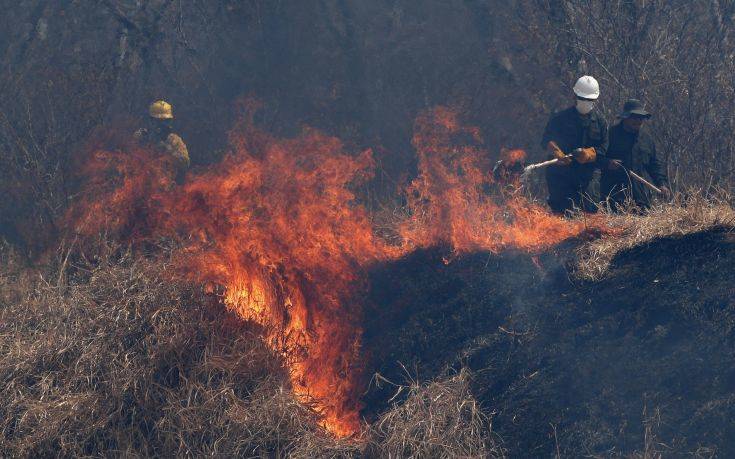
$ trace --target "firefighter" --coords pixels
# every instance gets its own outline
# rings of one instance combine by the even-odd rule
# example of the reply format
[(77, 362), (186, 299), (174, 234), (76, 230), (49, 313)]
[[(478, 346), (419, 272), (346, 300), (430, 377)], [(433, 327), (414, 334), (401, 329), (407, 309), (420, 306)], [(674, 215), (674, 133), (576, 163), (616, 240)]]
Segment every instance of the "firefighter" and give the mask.
[(173, 159), (175, 179), (177, 183), (181, 183), (190, 164), (190, 160), (188, 150), (186, 145), (180, 136), (173, 132), (173, 125), (172, 127), (173, 116), (172, 107), (167, 101), (159, 100), (152, 103), (149, 107), (149, 119), (148, 126), (140, 129), (135, 132), (134, 136), (137, 141), (143, 144), (152, 145), (163, 153), (167, 154)]
[(610, 129), (609, 140), (606, 163), (602, 169), (600, 184), (601, 197), (609, 203), (612, 210), (619, 211), (627, 201), (642, 209), (649, 208), (651, 195), (639, 181), (633, 180), (629, 173), (631, 171), (641, 176), (648, 174), (654, 184), (661, 190), (664, 197), (670, 196), (665, 164), (659, 158), (654, 140), (646, 131), (641, 129), (645, 121), (652, 116), (638, 99), (629, 99), (624, 105), (622, 113), (617, 117), (621, 120)]
[[(604, 159), (608, 144), (608, 128), (606, 120), (593, 108), (600, 94), (599, 85), (595, 78), (586, 75), (579, 78), (573, 88), (576, 104), (552, 115), (545, 128), (541, 144), (549, 154), (549, 159), (561, 158), (557, 164), (546, 169), (546, 178), (548, 190), (548, 203), (553, 213), (562, 214), (573, 209), (579, 209), (589, 212), (596, 212), (595, 199), (589, 198), (589, 186), (595, 169)], [(568, 157), (572, 153), (574, 158)]]

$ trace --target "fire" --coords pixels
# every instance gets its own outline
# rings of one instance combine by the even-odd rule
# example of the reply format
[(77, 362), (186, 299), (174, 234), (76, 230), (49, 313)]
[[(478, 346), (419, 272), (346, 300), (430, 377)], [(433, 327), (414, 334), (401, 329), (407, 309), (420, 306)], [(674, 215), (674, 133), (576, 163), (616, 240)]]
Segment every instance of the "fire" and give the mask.
[(65, 226), (75, 228), (76, 232), (85, 235), (94, 236), (98, 232), (103, 231), (112, 237), (134, 239), (149, 233), (146, 216), (149, 209), (163, 192), (172, 188), (174, 184), (173, 175), (168, 172), (169, 159), (152, 153), (131, 144), (124, 151), (108, 150), (98, 146), (90, 147), (90, 151), (80, 169), (85, 181), (83, 192), (78, 195), (74, 204), (65, 217)]
[(506, 164), (513, 165), (518, 164), (524, 162), (526, 158), (526, 151), (519, 149), (501, 149), (500, 159)]
[[(440, 243), (449, 244), (455, 251), (462, 252), (481, 250), (497, 251), (509, 247), (524, 249), (538, 249), (550, 246), (580, 233), (584, 228), (583, 223), (570, 221), (551, 215), (543, 208), (519, 196), (506, 196), (487, 172), (490, 168), (488, 154), (480, 147), (482, 140), (478, 128), (461, 126), (455, 112), (445, 108), (439, 108), (423, 114), (417, 119), (413, 143), (419, 157), (419, 175), (408, 187), (408, 199), (414, 218), (401, 224), (401, 235), (415, 246), (431, 246)], [(526, 156), (522, 150), (505, 150), (505, 160), (520, 161)], [(457, 139), (469, 139), (463, 144), (458, 144)]]
[(361, 381), (360, 350), (360, 310), (357, 297), (363, 288), (364, 269), (371, 264), (388, 258), (397, 251), (374, 237), (367, 211), (354, 203), (356, 198), (348, 185), (370, 177), (373, 164), (370, 150), (353, 157), (343, 153), (341, 141), (310, 130), (297, 139), (277, 140), (254, 130), (245, 118), (230, 134), (232, 152), (222, 163), (200, 175), (191, 177), (186, 185), (171, 192), (164, 201), (163, 212), (156, 216), (155, 225), (166, 234), (197, 235), (189, 241), (191, 272), (196, 279), (215, 282), (226, 287), (225, 304), (247, 319), (262, 325), (273, 347), (290, 361), (294, 392), (305, 401), (314, 402), (331, 430), (343, 436), (359, 429), (359, 393)]
[[(361, 343), (361, 296), (367, 288), (365, 271), (372, 265), (400, 257), (419, 246), (448, 245), (457, 253), (475, 250), (500, 250), (509, 247), (532, 250), (551, 245), (582, 232), (582, 224), (551, 216), (542, 208), (516, 196), (509, 197), (494, 185), (478, 128), (462, 126), (454, 112), (441, 108), (422, 114), (416, 122), (413, 143), (419, 157), (419, 175), (406, 189), (410, 217), (395, 224), (405, 243), (400, 246), (391, 245), (374, 235), (369, 214), (358, 202), (350, 186), (370, 178), (374, 167), (371, 151), (347, 155), (340, 140), (309, 129), (295, 139), (276, 139), (254, 128), (246, 112), (229, 134), (230, 152), (222, 162), (202, 172), (188, 175), (185, 185), (175, 186), (165, 159), (137, 147), (125, 146), (122, 151), (96, 146), (86, 157), (84, 197), (67, 214), (67, 225), (83, 236), (93, 236), (101, 231), (134, 241), (163, 237), (175, 238), (184, 245), (178, 256), (182, 272), (198, 283), (221, 286), (223, 303), (246, 320), (259, 324), (272, 348), (283, 355), (290, 369), (293, 392), (323, 415), (324, 425), (338, 436), (351, 435), (359, 430), (360, 395), (364, 382)], [(520, 161), (524, 152), (510, 149), (506, 154)]]

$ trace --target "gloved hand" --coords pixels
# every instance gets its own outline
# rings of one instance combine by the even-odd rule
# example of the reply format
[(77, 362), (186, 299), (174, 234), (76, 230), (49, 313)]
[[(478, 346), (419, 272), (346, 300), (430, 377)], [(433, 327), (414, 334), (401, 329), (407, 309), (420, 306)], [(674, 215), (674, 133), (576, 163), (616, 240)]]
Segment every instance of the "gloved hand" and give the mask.
[(586, 148), (579, 148), (574, 150), (573, 153), (574, 158), (578, 163), (583, 164), (594, 162), (596, 159), (596, 151), (594, 147), (588, 147)]
[(554, 158), (559, 160), (557, 164), (561, 166), (567, 166), (571, 164), (572, 158), (567, 156), (559, 147), (554, 141), (549, 141), (547, 145), (547, 150), (551, 153)]

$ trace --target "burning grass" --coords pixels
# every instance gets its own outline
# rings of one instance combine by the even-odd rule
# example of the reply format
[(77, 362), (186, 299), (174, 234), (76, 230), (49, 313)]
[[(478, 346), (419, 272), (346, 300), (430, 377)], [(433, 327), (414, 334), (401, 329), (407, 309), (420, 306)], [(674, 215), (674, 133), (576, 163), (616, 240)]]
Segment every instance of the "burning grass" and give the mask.
[[(178, 266), (190, 281), (224, 290), (224, 303), (243, 319), (257, 323), (267, 336), (271, 349), (285, 359), (294, 392), (305, 402), (315, 402), (329, 430), (345, 437), (360, 431), (360, 394), (367, 383), (362, 352), (362, 314), (367, 272), (373, 266), (399, 258), (419, 247), (448, 246), (456, 254), (482, 250), (497, 251), (509, 248), (539, 250), (580, 234), (585, 225), (556, 217), (520, 196), (511, 196), (498, 189), (489, 171), (488, 156), (477, 128), (463, 125), (458, 115), (445, 107), (427, 111), (417, 119), (413, 142), (419, 157), (419, 175), (404, 189), (407, 206), (405, 218), (392, 224), (389, 232), (399, 239), (387, 241), (377, 236), (370, 215), (354, 190), (374, 175), (372, 152), (349, 153), (340, 140), (308, 128), (295, 138), (279, 139), (258, 129), (251, 120), (259, 104), (243, 100), (240, 117), (229, 133), (229, 149), (222, 162), (188, 174), (185, 183), (175, 186), (164, 154), (149, 146), (132, 145), (105, 134), (91, 140), (80, 158), (82, 190), (60, 226), (84, 245), (101, 234), (135, 246), (155, 245), (160, 240), (176, 240), (180, 245)], [(511, 156), (521, 156), (522, 151), (506, 152)]]
[(58, 266), (28, 269), (7, 251), (1, 254), (0, 282), (0, 450), (11, 456), (91, 456), (110, 455), (141, 456), (348, 457), (384, 455), (398, 450), (400, 438), (408, 440), (400, 446), (401, 455), (416, 457), (425, 451), (444, 458), (462, 450), (475, 457), (485, 457), (489, 428), (467, 390), (465, 375), (424, 387), (415, 386), (407, 403), (385, 414), (380, 423), (360, 437), (337, 439), (320, 425), (319, 415), (295, 395), (282, 359), (264, 341), (262, 332), (222, 306), (196, 284), (178, 279), (168, 258), (147, 259), (118, 249), (105, 251), (101, 261), (69, 263), (60, 276)]
[(719, 227), (735, 229), (735, 210), (730, 203), (731, 199), (725, 196), (710, 198), (704, 197), (701, 193), (695, 192), (686, 197), (680, 197), (672, 202), (655, 206), (644, 214), (629, 213), (613, 214), (607, 216), (607, 224), (610, 229), (609, 233), (582, 246), (579, 250), (576, 271), (577, 276), (582, 279), (595, 281), (604, 278), (610, 264), (618, 253), (663, 237), (680, 236), (700, 232)]

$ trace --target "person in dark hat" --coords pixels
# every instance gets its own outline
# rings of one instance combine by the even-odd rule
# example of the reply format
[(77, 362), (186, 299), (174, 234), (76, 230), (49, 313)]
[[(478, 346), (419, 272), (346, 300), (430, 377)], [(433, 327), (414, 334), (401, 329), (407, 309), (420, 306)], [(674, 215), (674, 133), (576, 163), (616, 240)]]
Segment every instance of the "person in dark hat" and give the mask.
[(630, 171), (644, 177), (648, 175), (653, 183), (660, 189), (665, 198), (670, 195), (665, 163), (659, 158), (654, 140), (642, 127), (645, 121), (652, 116), (638, 99), (630, 99), (624, 104), (623, 111), (618, 117), (620, 121), (609, 130), (609, 145), (606, 158), (606, 164), (602, 169), (600, 181), (600, 188), (601, 198), (609, 203), (611, 208), (615, 211), (619, 211), (627, 204), (634, 204), (638, 207), (644, 209), (650, 207), (651, 201), (651, 196), (647, 189), (630, 175)]

